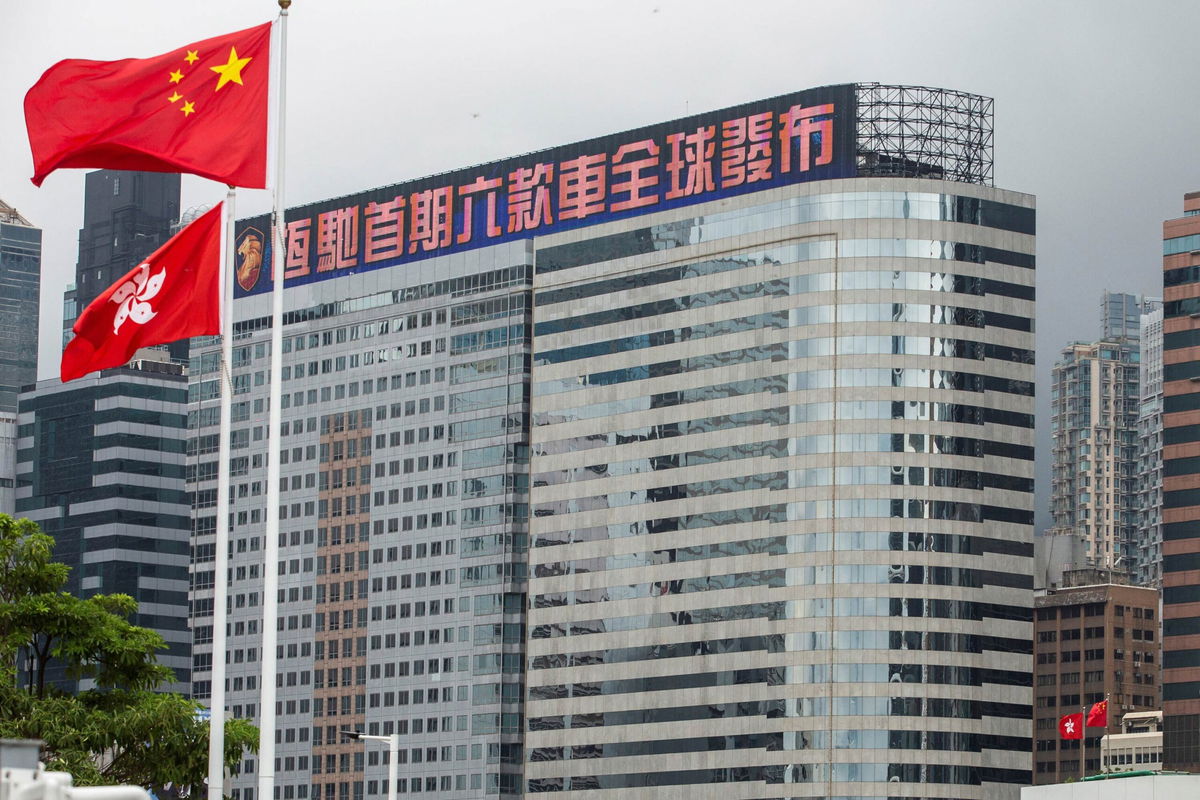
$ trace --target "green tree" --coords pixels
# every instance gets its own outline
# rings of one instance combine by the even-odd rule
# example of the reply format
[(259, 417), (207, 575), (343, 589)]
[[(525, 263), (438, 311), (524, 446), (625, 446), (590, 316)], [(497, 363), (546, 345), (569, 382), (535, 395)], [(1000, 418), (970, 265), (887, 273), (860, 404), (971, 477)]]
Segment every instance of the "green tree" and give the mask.
[[(69, 568), (52, 560), (54, 542), (31, 521), (0, 514), (0, 661), (6, 670), (0, 683), (0, 737), (43, 739), (47, 768), (72, 772), (77, 785), (134, 784), (153, 789), (161, 796), (192, 793), (207, 774), (208, 724), (199, 718), (199, 705), (179, 695), (152, 691), (173, 676), (170, 670), (157, 662), (156, 652), (166, 647), (158, 633), (129, 623), (129, 618), (136, 610), (136, 602), (126, 595), (95, 595), (84, 600), (63, 591)], [(244, 750), (257, 751), (258, 730), (246, 720), (225, 722), (225, 759), (228, 769), (237, 767)], [(70, 678), (92, 678), (97, 688), (70, 695), (45, 682), (47, 664), (58, 662)]]

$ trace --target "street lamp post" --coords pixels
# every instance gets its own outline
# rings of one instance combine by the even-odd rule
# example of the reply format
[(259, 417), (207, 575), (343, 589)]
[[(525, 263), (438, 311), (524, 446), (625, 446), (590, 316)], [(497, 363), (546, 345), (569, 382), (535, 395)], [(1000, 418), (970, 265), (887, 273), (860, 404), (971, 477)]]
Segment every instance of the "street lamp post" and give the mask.
[(352, 740), (368, 740), (384, 742), (388, 744), (389, 750), (388, 781), (388, 800), (397, 800), (398, 792), (398, 768), (399, 734), (393, 734), (388, 736), (368, 735), (360, 732), (343, 730), (340, 734)]

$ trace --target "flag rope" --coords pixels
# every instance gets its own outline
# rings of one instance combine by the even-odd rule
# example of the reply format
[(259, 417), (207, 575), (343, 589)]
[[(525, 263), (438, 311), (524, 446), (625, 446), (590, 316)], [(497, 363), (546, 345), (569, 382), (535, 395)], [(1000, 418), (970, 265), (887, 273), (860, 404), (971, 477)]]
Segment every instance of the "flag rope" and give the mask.
[(291, 0), (277, 0), (280, 6), (276, 122), (276, 142), (274, 164), (271, 265), (272, 289), (272, 318), (268, 421), (266, 438), (267, 474), (263, 583), (260, 697), (260, 731), (258, 761), (258, 800), (274, 800), (275, 757), (277, 656), (278, 577), (280, 502), (280, 460), (278, 456), (278, 439), (281, 426), (283, 301), (285, 277), (283, 256), (286, 244), (286, 209), (284, 201), (286, 109), (287, 21)]
[(231, 408), (233, 388), (230, 370), (232, 353), (232, 285), (235, 272), (235, 188), (229, 186), (226, 199), (220, 296), (221, 300), (221, 343), (219, 373), (220, 398), (216, 520), (214, 550), (213, 628), (210, 700), (209, 731), (208, 795), (211, 800), (223, 800), (224, 756), (226, 622), (228, 603), (228, 569), (230, 498), (230, 452)]

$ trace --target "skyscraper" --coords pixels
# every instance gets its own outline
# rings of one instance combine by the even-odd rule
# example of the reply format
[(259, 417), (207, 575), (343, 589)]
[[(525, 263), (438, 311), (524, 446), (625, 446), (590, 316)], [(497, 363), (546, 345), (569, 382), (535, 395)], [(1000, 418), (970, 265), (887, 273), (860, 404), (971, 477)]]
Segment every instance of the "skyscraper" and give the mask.
[(1081, 537), (1085, 545), (1087, 564), (1076, 564), (1129, 571), (1134, 563), (1136, 517), (1137, 423), (1140, 401), (1139, 378), (1139, 346), (1136, 338), (1116, 338), (1087, 343), (1078, 342), (1065, 346), (1052, 371), (1052, 407), (1053, 465), (1051, 504), (1053, 526), (1046, 532), (1048, 536), (1072, 535)]
[[(605, 225), (583, 239), (576, 233), (546, 236), (535, 243), (527, 775), (529, 791), (571, 791), (575, 797), (644, 796), (652, 787), (690, 797), (875, 797), (942, 792), (961, 798), (1016, 797), (1017, 784), (1029, 783), (1033, 408), (1033, 199), (943, 170), (924, 148), (887, 161), (870, 153), (870, 90), (858, 89), (858, 165), (858, 179), (820, 180)], [(893, 119), (963, 101), (957, 94), (932, 92), (890, 109)], [(990, 128), (990, 113), (963, 113), (955, 120), (975, 136)], [(948, 132), (934, 123), (913, 140)]]
[(41, 231), (0, 199), (0, 415), (14, 416), (17, 409), (17, 396), (22, 386), (37, 381), (37, 369), (41, 251)]
[[(68, 289), (64, 298), (64, 327), (69, 330), (74, 318), (102, 292), (170, 238), (173, 224), (180, 217), (180, 178), (179, 174), (101, 170), (85, 174), (84, 224), (79, 233), (79, 247), (74, 290)], [(174, 359), (187, 359), (187, 341), (171, 344), (170, 351)]]
[[(186, 379), (178, 365), (149, 361), (93, 374), (64, 385), (56, 379), (42, 381), (20, 396), (17, 436), (18, 456), (16, 514), (33, 520), (55, 540), (55, 559), (71, 567), (66, 590), (78, 596), (119, 593), (131, 595), (140, 605), (131, 622), (158, 631), (165, 639), (169, 650), (158, 654), (159, 662), (175, 670), (175, 682), (164, 688), (188, 692), (191, 667), (190, 638), (188, 629), (189, 509), (184, 480), (186, 429)], [(68, 687), (76, 685), (55, 674), (53, 679)]]
[(1200, 192), (1192, 191), (1184, 196), (1184, 216), (1164, 222), (1163, 231), (1163, 464), (1162, 561), (1164, 674), (1163, 679), (1164, 743), (1163, 768), (1200, 771), (1200, 561), (1200, 460), (1200, 421), (1196, 412), (1200, 411), (1200, 361), (1194, 349), (1200, 342)]
[[(692, 795), (1012, 798), (1030, 780), (1032, 589), (1034, 198), (992, 187), (991, 100), (950, 90), (861, 84), (808, 90), (294, 209), (287, 218), (282, 431), (270, 453), (263, 425), (270, 326), (268, 220), (239, 224), (233, 365), (234, 408), (229, 710), (256, 716), (262, 570), (280, 571), (278, 788), (281, 800), (332, 800), (386, 792), (382, 754), (338, 739), (343, 728), (401, 736), (400, 792), (462, 798), (541, 791), (645, 793), (653, 785)], [(193, 520), (196, 689), (201, 696), (215, 577), (203, 556), (212, 551), (218, 353), (211, 343), (193, 355), (189, 474), (198, 510)], [(281, 458), (280, 564), (262, 565), (262, 468), (270, 457)], [(237, 800), (253, 800), (253, 774), (231, 784)]]

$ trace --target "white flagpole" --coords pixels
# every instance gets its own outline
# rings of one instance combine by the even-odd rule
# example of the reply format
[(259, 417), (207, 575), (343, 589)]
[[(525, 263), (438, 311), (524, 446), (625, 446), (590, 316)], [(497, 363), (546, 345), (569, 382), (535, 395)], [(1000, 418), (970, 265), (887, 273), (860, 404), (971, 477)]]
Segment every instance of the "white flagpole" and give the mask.
[(232, 285), (235, 268), (235, 188), (230, 186), (227, 192), (225, 208), (225, 231), (221, 278), (221, 356), (219, 372), (220, 399), (216, 521), (214, 563), (214, 580), (208, 786), (208, 800), (222, 800), (223, 795), (227, 601), (228, 595), (229, 503), (230, 492), (229, 451), (232, 388), (231, 377), (232, 333)]
[(280, 473), (278, 447), (281, 424), (282, 342), (284, 284), (284, 251), (286, 244), (284, 192), (284, 175), (287, 42), (287, 18), (291, 0), (277, 0), (280, 8), (279, 30), (278, 93), (272, 235), (272, 260), (273, 291), (268, 429), (267, 438), (267, 483), (263, 578), (261, 675), (260, 682), (260, 738), (258, 758), (258, 800), (274, 800), (277, 648)]

